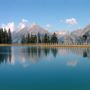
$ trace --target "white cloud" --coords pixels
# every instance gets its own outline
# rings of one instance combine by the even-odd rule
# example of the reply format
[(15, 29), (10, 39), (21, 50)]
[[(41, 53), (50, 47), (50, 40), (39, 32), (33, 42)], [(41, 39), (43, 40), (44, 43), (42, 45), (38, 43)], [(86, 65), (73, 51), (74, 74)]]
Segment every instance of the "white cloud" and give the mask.
[(18, 24), (17, 28), (20, 30), (26, 27), (27, 26), (29, 26), (29, 21), (25, 19), (22, 19), (20, 23)]
[(25, 24), (21, 22), (20, 24), (19, 22), (18, 29), (22, 29), (25, 28), (26, 25)]
[(51, 24), (47, 24), (46, 27), (48, 29), (52, 28), (52, 25)]
[(78, 24), (78, 21), (74, 18), (69, 18), (65, 20), (65, 24), (66, 23), (70, 25), (74, 25)]
[(23, 18), (21, 21), (24, 22), (28, 22), (28, 20)]
[(67, 65), (68, 66), (72, 67), (76, 67), (78, 62), (76, 60), (72, 60), (68, 62)]
[(1, 26), (2, 28), (6, 28), (6, 30), (10, 29), (12, 33), (14, 31), (15, 27), (15, 23), (13, 22), (11, 22), (7, 24), (2, 24)]
[(25, 19), (22, 19), (20, 23), (16, 26), (14, 22), (10, 22), (6, 24), (1, 24), (0, 27), (4, 29), (5, 27), (6, 30), (10, 29), (11, 31), (12, 32), (16, 30), (17, 31), (29, 26), (30, 26), (29, 21)]

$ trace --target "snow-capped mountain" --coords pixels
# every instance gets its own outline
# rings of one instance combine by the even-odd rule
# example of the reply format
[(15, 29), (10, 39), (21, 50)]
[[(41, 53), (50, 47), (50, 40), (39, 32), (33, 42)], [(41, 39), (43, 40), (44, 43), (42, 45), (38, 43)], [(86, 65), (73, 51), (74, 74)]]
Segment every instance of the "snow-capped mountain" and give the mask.
[(19, 44), (21, 41), (22, 36), (27, 36), (25, 35), (29, 34), (38, 35), (36, 34), (40, 33), (40, 35), (44, 35), (44, 34), (49, 32), (38, 25), (37, 24), (33, 24), (31, 26), (23, 25), (25, 26), (21, 29), (19, 30), (16, 31), (18, 32), (13, 32), (13, 42), (16, 43), (18, 42)]
[[(48, 32), (47, 30), (38, 25), (34, 23), (35, 24), (30, 24), (27, 20), (23, 20), (17, 25), (16, 26), (14, 22), (9, 23), (5, 25), (6, 24), (2, 24), (0, 27), (2, 28), (6, 28), (8, 30), (10, 27), (12, 34), (12, 39), (13, 43), (20, 43), (23, 36), (26, 36), (28, 34), (33, 34), (37, 35), (39, 32), (42, 37), (45, 33), (49, 34), (50, 37), (53, 33)], [(90, 44), (90, 24), (88, 25), (84, 28), (75, 30), (75, 31), (70, 32), (67, 30), (62, 30), (55, 32), (57, 35), (59, 42), (68, 43), (81, 43), (82, 41), (83, 35), (87, 35), (88, 39), (87, 37), (87, 40)]]
[(36, 24), (32, 24), (29, 30), (29, 33), (34, 34), (39, 34), (37, 33), (43, 34), (48, 33), (48, 31)]
[(65, 39), (65, 37), (69, 35), (71, 33), (67, 31), (69, 30), (61, 30), (54, 33), (58, 34), (57, 35), (59, 42), (59, 43), (63, 43)]
[(78, 36), (82, 36), (87, 33), (90, 32), (90, 25), (87, 25), (85, 28), (79, 29), (72, 32), (71, 34)]
[(76, 31), (71, 32), (71, 34), (67, 37), (66, 38), (66, 42), (64, 39), (65, 42), (70, 43), (78, 43), (76, 44), (84, 43), (82, 42), (83, 36), (83, 35), (87, 35), (87, 40), (89, 44), (90, 42), (90, 25), (88, 25), (84, 28), (75, 30)]
[(58, 34), (56, 35), (63, 36), (69, 33), (67, 30), (61, 30), (54, 33)]

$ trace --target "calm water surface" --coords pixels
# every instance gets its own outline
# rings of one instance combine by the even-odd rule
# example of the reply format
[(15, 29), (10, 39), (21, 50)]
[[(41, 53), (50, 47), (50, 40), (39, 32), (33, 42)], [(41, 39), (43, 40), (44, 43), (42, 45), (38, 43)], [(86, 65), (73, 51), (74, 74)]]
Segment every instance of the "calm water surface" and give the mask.
[(12, 47), (0, 47), (0, 90), (90, 90), (90, 49), (88, 48), (66, 48), (50, 48), (32, 47), (28, 47), (22, 46), (24, 47), (18, 46), (14, 46)]

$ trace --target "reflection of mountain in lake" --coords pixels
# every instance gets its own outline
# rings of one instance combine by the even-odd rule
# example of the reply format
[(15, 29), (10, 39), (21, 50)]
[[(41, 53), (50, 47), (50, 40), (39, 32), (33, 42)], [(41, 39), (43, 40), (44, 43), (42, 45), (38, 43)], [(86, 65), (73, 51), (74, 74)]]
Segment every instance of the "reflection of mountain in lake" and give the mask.
[(6, 47), (2, 46), (4, 47), (0, 47), (0, 63), (10, 63), (14, 64), (18, 61), (22, 62), (20, 63), (25, 63), (29, 61), (30, 64), (30, 61), (33, 63), (39, 62), (41, 60), (50, 60), (48, 59), (52, 58), (53, 55), (54, 59), (58, 56), (63, 56), (64, 58), (64, 56), (69, 54), (72, 53), (73, 55), (82, 56), (82, 57), (90, 59), (90, 49), (88, 48), (59, 48), (53, 47), (55, 48), (51, 47), (53, 48), (45, 47), (21, 47), (13, 46), (12, 48), (10, 47)]
[(6, 47), (2, 46), (1, 48), (0, 46), (0, 64), (3, 63), (8, 63), (6, 62), (11, 63), (11, 47)]
[(72, 51), (78, 55), (89, 58), (90, 60), (90, 48), (80, 48), (82, 49), (78, 48), (76, 49), (75, 49)]
[(35, 63), (36, 62), (37, 62), (42, 59), (46, 59), (44, 58), (48, 57), (49, 54), (52, 54), (55, 58), (58, 52), (58, 49), (56, 48), (48, 48), (34, 47), (25, 47), (23, 48), (22, 49), (21, 54), (22, 52), (22, 57), (25, 61), (26, 58), (26, 60), (30, 60)]
[(90, 48), (67, 48), (67, 50), (66, 48), (67, 52), (75, 54), (83, 57), (86, 58), (86, 57), (90, 59)]

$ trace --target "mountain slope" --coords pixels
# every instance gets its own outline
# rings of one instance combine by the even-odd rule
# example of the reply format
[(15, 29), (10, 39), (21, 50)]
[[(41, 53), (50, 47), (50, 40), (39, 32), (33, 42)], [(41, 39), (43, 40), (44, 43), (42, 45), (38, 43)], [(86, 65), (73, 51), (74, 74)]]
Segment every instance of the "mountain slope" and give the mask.
[(38, 25), (34, 24), (28, 27), (29, 26), (25, 26), (23, 29), (19, 30), (17, 31), (19, 32), (14, 32), (13, 35), (13, 43), (20, 43), (21, 41), (21, 39), (22, 37), (28, 35), (26, 34), (31, 34), (38, 35), (36, 34), (40, 33), (40, 35), (44, 35), (44, 34), (49, 32)]
[[(87, 42), (90, 43), (90, 25), (87, 25), (86, 27), (82, 29), (78, 29), (72, 32), (71, 33), (66, 30), (62, 30), (61, 32), (61, 30), (57, 32), (56, 32), (59, 42), (65, 43), (68, 44), (76, 44), (74, 43), (79, 44), (84, 43), (83, 39), (83, 35), (87, 35), (88, 39), (87, 37)], [(36, 34), (36, 36), (39, 32), (42, 37), (45, 33), (49, 34), (50, 37), (51, 35), (53, 34), (48, 32), (48, 31), (36, 24), (32, 24), (31, 26), (26, 24), (23, 24), (24, 27), (22, 28), (18, 28), (20, 29), (16, 31), (18, 32), (13, 32), (13, 43), (20, 43), (21, 41), (22, 36), (26, 36), (28, 34)]]
[[(87, 25), (85, 28), (76, 30), (72, 32), (71, 32), (70, 36), (69, 36), (71, 40), (69, 40), (73, 42), (71, 43), (77, 43), (78, 44), (86, 42), (83, 40), (83, 35), (86, 35), (87, 37), (87, 42), (90, 43), (90, 25)], [(69, 44), (69, 41), (68, 42)]]

